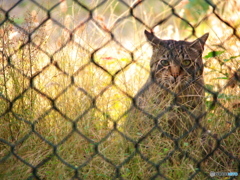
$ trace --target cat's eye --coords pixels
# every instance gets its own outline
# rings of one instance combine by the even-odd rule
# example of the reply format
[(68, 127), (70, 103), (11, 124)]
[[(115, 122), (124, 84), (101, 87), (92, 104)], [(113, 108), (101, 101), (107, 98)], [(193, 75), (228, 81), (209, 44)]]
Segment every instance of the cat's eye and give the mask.
[(170, 63), (166, 60), (161, 60), (161, 65), (166, 66), (170, 65), (168, 64)]
[(186, 67), (190, 65), (191, 64), (191, 60), (183, 60), (181, 64)]

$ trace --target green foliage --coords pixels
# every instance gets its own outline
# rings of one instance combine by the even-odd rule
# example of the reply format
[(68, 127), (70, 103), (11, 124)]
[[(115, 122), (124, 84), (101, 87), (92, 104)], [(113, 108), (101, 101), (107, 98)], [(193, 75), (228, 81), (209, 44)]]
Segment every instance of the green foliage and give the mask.
[(219, 56), (225, 52), (226, 51), (213, 51), (209, 52), (206, 56), (202, 57), (206, 59), (215, 57)]
[(197, 17), (202, 14), (206, 14), (207, 10), (208, 10), (210, 5), (204, 0), (189, 0), (189, 2), (186, 6), (186, 8), (190, 10), (193, 14), (192, 14), (195, 18), (199, 18)]
[(231, 61), (239, 57), (240, 57), (240, 55), (236, 55), (238, 56), (231, 56), (230, 58), (222, 60), (225, 62)]
[[(188, 19), (192, 20), (189, 22), (192, 22), (197, 23), (199, 19), (202, 19), (199, 17), (202, 17), (207, 14), (207, 12), (210, 6), (205, 0), (189, 0), (185, 6), (185, 11), (184, 18), (190, 20)], [(190, 27), (183, 21), (181, 21), (181, 24), (185, 26), (186, 27)]]

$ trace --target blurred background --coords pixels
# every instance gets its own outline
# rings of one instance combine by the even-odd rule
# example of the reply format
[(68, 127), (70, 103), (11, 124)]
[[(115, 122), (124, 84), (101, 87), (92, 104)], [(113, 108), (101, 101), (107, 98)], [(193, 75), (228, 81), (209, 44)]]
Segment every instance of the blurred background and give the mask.
[[(212, 161), (202, 166), (201, 173), (196, 179), (208, 179), (209, 170), (219, 172), (239, 172), (240, 153), (239, 146), (240, 142), (239, 119), (240, 108), (239, 83), (240, 43), (240, 1), (234, 0), (178, 0), (72, 0), (0, 0), (0, 151), (0, 179), (80, 179), (111, 179), (119, 177), (130, 179), (155, 177), (157, 172), (149, 161), (143, 158), (141, 160), (132, 158), (133, 154), (127, 154), (120, 142), (124, 139), (122, 126), (127, 116), (134, 96), (145, 82), (149, 75), (149, 65), (151, 54), (151, 48), (144, 36), (144, 30), (153, 31), (159, 38), (192, 41), (206, 33), (210, 33), (203, 56), (204, 65), (205, 93), (207, 112), (206, 122), (211, 133), (211, 138), (215, 141), (219, 140), (220, 146), (216, 146), (218, 153), (214, 153), (208, 158)], [(174, 163), (166, 162), (162, 172), (167, 179), (188, 179), (193, 174), (199, 171), (196, 161), (189, 160), (195, 165), (188, 166), (189, 162)], [(176, 148), (172, 146), (163, 149), (162, 159)], [(138, 167), (144, 167), (141, 172)]]

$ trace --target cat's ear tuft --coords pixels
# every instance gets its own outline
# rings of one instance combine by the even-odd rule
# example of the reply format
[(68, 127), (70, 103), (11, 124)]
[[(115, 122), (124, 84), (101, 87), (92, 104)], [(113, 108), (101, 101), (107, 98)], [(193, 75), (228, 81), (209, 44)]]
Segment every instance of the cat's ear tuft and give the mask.
[(205, 34), (199, 38), (192, 42), (190, 46), (198, 50), (200, 50), (200, 52), (203, 52), (205, 43), (208, 38), (209, 34), (210, 33), (207, 33)]
[(152, 32), (148, 32), (146, 29), (144, 32), (147, 39), (151, 44), (156, 45), (160, 44), (161, 40), (155, 36)]

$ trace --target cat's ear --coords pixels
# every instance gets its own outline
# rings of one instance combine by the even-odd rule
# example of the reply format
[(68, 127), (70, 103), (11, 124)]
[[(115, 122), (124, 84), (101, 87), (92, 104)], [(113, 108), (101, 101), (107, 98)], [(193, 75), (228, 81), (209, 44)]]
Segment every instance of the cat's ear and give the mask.
[(190, 47), (191, 47), (201, 52), (203, 52), (205, 43), (208, 38), (209, 34), (210, 33), (207, 33), (205, 34), (191, 43)]
[(155, 36), (152, 32), (148, 32), (146, 29), (144, 32), (147, 39), (152, 45), (159, 45), (161, 42), (161, 40)]

